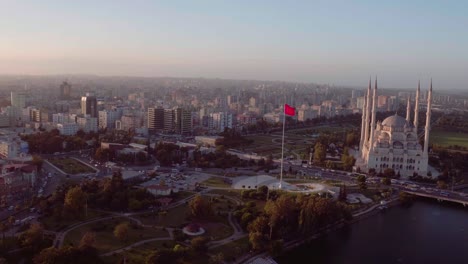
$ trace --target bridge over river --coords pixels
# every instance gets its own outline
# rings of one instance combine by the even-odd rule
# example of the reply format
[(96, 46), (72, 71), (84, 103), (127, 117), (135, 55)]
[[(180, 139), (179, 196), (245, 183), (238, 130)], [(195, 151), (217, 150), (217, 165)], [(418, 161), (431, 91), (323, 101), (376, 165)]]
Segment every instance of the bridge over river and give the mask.
[(436, 199), (439, 201), (446, 201), (450, 202), (459, 203), (466, 207), (467, 205), (468, 207), (468, 194), (459, 192), (451, 191), (430, 192), (419, 190), (404, 190), (406, 193), (422, 197), (424, 197)]

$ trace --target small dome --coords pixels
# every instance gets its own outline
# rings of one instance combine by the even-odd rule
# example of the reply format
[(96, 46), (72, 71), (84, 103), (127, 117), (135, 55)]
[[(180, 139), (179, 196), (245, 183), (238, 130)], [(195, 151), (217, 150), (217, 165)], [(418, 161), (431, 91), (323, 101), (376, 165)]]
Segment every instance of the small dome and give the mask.
[(395, 115), (388, 117), (382, 121), (382, 126), (391, 127), (393, 127), (404, 128), (405, 126), (409, 128), (414, 126), (404, 118), (395, 114)]

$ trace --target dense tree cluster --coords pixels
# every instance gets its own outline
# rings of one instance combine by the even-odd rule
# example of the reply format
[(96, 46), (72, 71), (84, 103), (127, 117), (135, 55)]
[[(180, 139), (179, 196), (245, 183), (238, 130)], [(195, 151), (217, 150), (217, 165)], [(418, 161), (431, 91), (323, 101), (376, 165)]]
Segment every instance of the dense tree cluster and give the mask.
[(253, 143), (253, 140), (250, 139), (250, 140), (243, 137), (240, 132), (236, 131), (235, 129), (225, 128), (225, 129), (220, 135), (220, 136), (224, 137), (218, 141), (220, 142), (217, 142), (217, 145), (221, 145), (225, 147), (226, 148), (234, 148), (251, 144)]
[(150, 204), (154, 203), (154, 197), (145, 190), (143, 189), (135, 189), (124, 182), (120, 171), (116, 171), (111, 178), (107, 178), (100, 181), (89, 181), (81, 186), (88, 195), (88, 204), (92, 207), (103, 209), (108, 209), (116, 211), (129, 210), (139, 210), (143, 208), (147, 208)]
[(28, 135), (22, 135), (21, 138), (29, 144), (29, 153), (36, 153), (51, 154), (57, 152), (67, 151), (80, 150), (84, 149), (88, 147), (86, 141), (94, 139), (96, 143), (99, 137), (97, 133), (92, 132), (88, 133), (84, 133), (81, 129), (75, 136), (67, 136), (61, 135), (57, 129), (53, 129), (50, 131), (43, 131)]
[(251, 245), (254, 250), (264, 250), (268, 249), (272, 252), (278, 251), (282, 244), (282, 239), (293, 239), (301, 236), (306, 237), (335, 222), (344, 219), (350, 219), (351, 215), (345, 205), (331, 199), (318, 196), (311, 196), (299, 195), (295, 196), (286, 194), (282, 194), (275, 200), (268, 200), (264, 208), (263, 212), (259, 213), (248, 223), (249, 239)]
[(98, 251), (93, 247), (84, 245), (77, 247), (69, 246), (65, 246), (59, 249), (53, 247), (47, 248), (43, 250), (37, 255), (33, 259), (33, 264), (59, 264), (66, 263), (71, 264), (94, 263), (98, 264), (103, 263), (98, 254)]
[(214, 152), (207, 153), (205, 154), (201, 153), (201, 151), (197, 149), (193, 151), (193, 159), (189, 161), (189, 165), (192, 167), (211, 168), (209, 167), (228, 169), (226, 168), (239, 167), (244, 167), (253, 165), (257, 164), (253, 160), (249, 161), (240, 159), (238, 156), (229, 154), (223, 148), (219, 148)]
[(122, 176), (120, 172), (115, 172), (111, 178), (107, 178), (100, 180), (90, 180), (83, 182), (80, 186), (74, 185), (63, 185), (58, 187), (51, 197), (42, 199), (38, 203), (38, 208), (42, 211), (45, 216), (52, 216), (58, 221), (65, 219), (84, 219), (86, 213), (87, 207), (118, 211), (135, 210), (140, 210), (156, 203), (155, 197), (143, 189), (134, 189), (123, 181)]
[(183, 159), (186, 159), (188, 156), (188, 149), (183, 147), (182, 148), (177, 145), (169, 143), (165, 143), (161, 142), (155, 147), (154, 153), (156, 158), (162, 166), (170, 166), (173, 164), (181, 164)]

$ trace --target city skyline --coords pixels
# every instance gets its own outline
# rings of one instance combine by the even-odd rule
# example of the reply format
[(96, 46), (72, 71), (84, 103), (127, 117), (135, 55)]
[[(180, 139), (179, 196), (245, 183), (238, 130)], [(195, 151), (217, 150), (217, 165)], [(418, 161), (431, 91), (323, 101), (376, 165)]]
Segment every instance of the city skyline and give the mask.
[(468, 21), (464, 14), (467, 9), (465, 3), (412, 2), (374, 3), (370, 1), (331, 4), (318, 2), (312, 3), (298, 2), (293, 5), (284, 6), (277, 2), (236, 3), (196, 2), (147, 3), (143, 2), (131, 3), (58, 3), (51, 0), (39, 3), (9, 3), (0, 13), (5, 19), (0, 25), (3, 34), (0, 38), (0, 59), (4, 62), (0, 67), (0, 74), (54, 75), (59, 74), (84, 74), (138, 76), (156, 77), (161, 76), (269, 80), (326, 83), (342, 86), (364, 87), (369, 74), (378, 75), (379, 81), (389, 87), (400, 88), (414, 88), (418, 79), (427, 80), (432, 76), (439, 91), (465, 88), (464, 70), (468, 65), (468, 53), (465, 48), (468, 40), (462, 29)]

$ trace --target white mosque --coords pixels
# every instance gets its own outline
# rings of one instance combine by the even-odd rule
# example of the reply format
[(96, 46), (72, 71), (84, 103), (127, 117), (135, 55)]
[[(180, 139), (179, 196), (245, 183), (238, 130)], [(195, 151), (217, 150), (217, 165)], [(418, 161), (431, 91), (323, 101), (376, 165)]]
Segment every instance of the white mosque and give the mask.
[(425, 131), (424, 144), (423, 148), (419, 143), (417, 131), (418, 131), (419, 102), (420, 88), (419, 83), (416, 93), (414, 115), (414, 121), (411, 122), (410, 114), (411, 110), (409, 97), (408, 100), (406, 118), (399, 116), (396, 114), (388, 117), (381, 122), (376, 122), (377, 86), (377, 80), (375, 80), (372, 99), (371, 96), (371, 81), (369, 81), (365, 103), (363, 108), (359, 157), (357, 157), (356, 168), (359, 167), (361, 171), (368, 172), (373, 168), (377, 173), (382, 172), (387, 168), (392, 168), (396, 174), (400, 174), (404, 178), (411, 176), (415, 173), (422, 176), (427, 176), (428, 170), (428, 149), (431, 113), (432, 101), (432, 79), (427, 100), (427, 110)]

